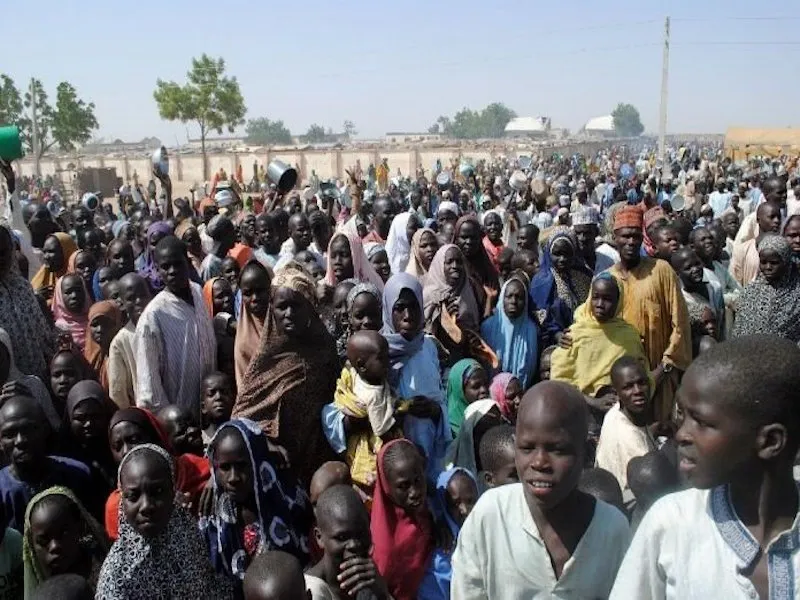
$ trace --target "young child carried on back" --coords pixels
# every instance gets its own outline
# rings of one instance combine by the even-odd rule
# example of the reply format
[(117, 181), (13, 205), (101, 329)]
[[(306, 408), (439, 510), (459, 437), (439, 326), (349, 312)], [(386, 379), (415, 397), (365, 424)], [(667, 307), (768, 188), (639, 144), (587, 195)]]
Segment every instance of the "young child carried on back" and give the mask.
[(374, 487), (377, 472), (376, 457), (384, 441), (401, 436), (395, 426), (394, 397), (387, 381), (389, 366), (388, 341), (376, 331), (363, 330), (353, 334), (347, 342), (347, 362), (337, 383), (333, 404), (349, 418), (367, 420), (368, 426), (359, 431), (349, 431), (347, 438), (346, 460), (354, 483), (369, 491)]

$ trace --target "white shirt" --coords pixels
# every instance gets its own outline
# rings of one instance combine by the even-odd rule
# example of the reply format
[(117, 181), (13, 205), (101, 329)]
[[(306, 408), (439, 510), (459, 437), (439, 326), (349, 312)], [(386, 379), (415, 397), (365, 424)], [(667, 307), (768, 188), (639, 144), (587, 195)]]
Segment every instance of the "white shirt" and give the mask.
[(494, 599), (513, 600), (526, 600), (550, 598), (606, 598), (610, 592), (618, 569), (629, 543), (630, 535), (628, 522), (619, 510), (597, 499), (593, 517), (573, 554), (567, 562), (559, 579), (555, 576), (550, 557), (525, 500), (522, 484), (516, 483), (494, 488), (484, 493), (462, 527), (452, 561), (453, 571), (450, 597), (460, 600)]
[(190, 285), (194, 306), (189, 304), (166, 289), (158, 293), (143, 311), (136, 328), (135, 339), (136, 361), (138, 374), (136, 395), (137, 406), (155, 411), (169, 404), (177, 404), (199, 417), (201, 396), (202, 379), (216, 368), (217, 349), (212, 321), (202, 295), (201, 287), (191, 281)]
[[(734, 512), (726, 485), (708, 490), (691, 489), (667, 495), (656, 502), (647, 512), (637, 530), (622, 565), (610, 596), (611, 600), (681, 599), (716, 599), (733, 600), (758, 598), (757, 592), (750, 580), (740, 573), (754, 564), (759, 555), (759, 545)], [(791, 529), (778, 536), (766, 549), (769, 572), (770, 598), (800, 598), (800, 548), (797, 543), (800, 530), (797, 516)]]
[(110, 345), (108, 361), (109, 396), (119, 409), (135, 406), (135, 383), (137, 379), (135, 344), (135, 335), (136, 329), (130, 321), (115, 335)]
[(652, 450), (656, 449), (655, 441), (646, 427), (637, 426), (621, 411), (619, 404), (615, 404), (606, 414), (602, 426), (596, 454), (596, 466), (612, 473), (619, 483), (621, 490), (627, 489), (627, 465), (632, 458), (642, 456)]

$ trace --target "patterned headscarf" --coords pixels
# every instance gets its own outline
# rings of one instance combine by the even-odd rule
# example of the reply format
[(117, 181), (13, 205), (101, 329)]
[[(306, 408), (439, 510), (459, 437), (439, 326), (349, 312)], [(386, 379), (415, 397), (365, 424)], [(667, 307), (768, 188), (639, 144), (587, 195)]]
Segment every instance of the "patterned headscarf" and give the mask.
[(775, 234), (766, 234), (757, 245), (757, 249), (759, 253), (764, 250), (772, 251), (779, 255), (786, 266), (792, 261), (793, 252), (790, 244), (785, 237)]
[(316, 291), (316, 284), (313, 278), (301, 264), (295, 261), (291, 261), (276, 272), (272, 285), (273, 289), (288, 288), (302, 295), (311, 304), (316, 307), (318, 302)]

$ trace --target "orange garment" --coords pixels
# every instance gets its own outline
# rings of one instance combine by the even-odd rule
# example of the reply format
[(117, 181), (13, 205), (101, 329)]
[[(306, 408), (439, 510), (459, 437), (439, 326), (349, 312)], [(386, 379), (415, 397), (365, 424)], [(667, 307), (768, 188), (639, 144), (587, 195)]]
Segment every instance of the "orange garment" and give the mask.
[(105, 353), (100, 345), (92, 339), (91, 328), (91, 324), (92, 320), (99, 316), (107, 317), (112, 322), (113, 332), (111, 339), (122, 327), (122, 314), (116, 302), (112, 301), (101, 301), (91, 306), (88, 315), (88, 322), (86, 334), (86, 340), (84, 352), (84, 357), (98, 376), (99, 381), (106, 393), (109, 393), (109, 380), (107, 370), (108, 348)]
[(237, 242), (227, 255), (235, 259), (240, 268), (244, 268), (245, 264), (253, 257), (253, 249), (249, 246), (240, 242)]
[(213, 286), (216, 281), (224, 279), (223, 277), (220, 276), (212, 278), (205, 283), (202, 290), (204, 301), (208, 309), (209, 313), (212, 318), (216, 315), (214, 314), (213, 297)]

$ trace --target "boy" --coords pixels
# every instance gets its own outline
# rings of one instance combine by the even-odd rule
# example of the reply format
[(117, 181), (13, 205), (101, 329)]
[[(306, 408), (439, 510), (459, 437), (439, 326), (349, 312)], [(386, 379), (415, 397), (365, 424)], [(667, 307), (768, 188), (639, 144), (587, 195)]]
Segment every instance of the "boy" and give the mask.
[(230, 420), (235, 398), (235, 391), (232, 378), (228, 375), (220, 371), (215, 371), (206, 376), (203, 380), (202, 389), (202, 403), (201, 408), (203, 429), (202, 434), (202, 441), (204, 446), (208, 445), (220, 426)]
[(520, 227), (517, 237), (517, 248), (520, 250), (526, 250), (536, 253), (538, 252), (539, 238), (540, 230), (535, 224), (527, 224)]
[(136, 360), (134, 341), (136, 326), (141, 315), (151, 298), (150, 289), (145, 279), (136, 273), (128, 273), (119, 279), (120, 296), (124, 310), (129, 319), (125, 326), (116, 334), (110, 345), (108, 361), (109, 395), (112, 401), (121, 409), (136, 406), (135, 389), (135, 382), (137, 377)]
[(537, 384), (526, 393), (520, 405), (515, 433), (515, 461), (522, 483), (504, 486), (485, 492), (463, 525), (453, 557), (452, 597), (461, 600), (493, 598), (516, 599), (540, 597), (598, 598), (608, 595), (629, 540), (629, 528), (625, 517), (615, 508), (577, 489), (587, 448), (587, 417), (584, 397), (577, 389), (565, 383), (548, 381)]
[(159, 412), (158, 419), (164, 428), (170, 441), (173, 450), (176, 455), (191, 454), (202, 457), (205, 455), (200, 426), (189, 412), (176, 405), (168, 405)]
[(582, 472), (578, 488), (581, 491), (607, 503), (617, 508), (623, 514), (627, 515), (624, 505), (622, 491), (616, 478), (607, 470), (600, 468), (588, 468)]
[(478, 476), (482, 485), (481, 489), (487, 489), (519, 482), (519, 478), (516, 470), (515, 459), (514, 428), (510, 425), (505, 424), (490, 428), (481, 438), (479, 445), (479, 458), (482, 469)]
[(346, 485), (335, 485), (321, 493), (316, 506), (317, 524), (315, 528), (315, 540), (324, 553), (320, 561), (306, 572), (305, 581), (311, 593), (312, 600), (353, 597), (363, 590), (371, 593), (368, 597), (380, 600), (389, 598), (386, 584), (369, 555), (372, 544), (369, 515), (356, 491)]
[(284, 552), (276, 551), (266, 551), (255, 555), (245, 574), (243, 582), (243, 591), (245, 600), (311, 600), (311, 594), (307, 591), (303, 577), (302, 567), (296, 557)]
[(660, 451), (654, 451), (642, 456), (631, 459), (627, 468), (627, 478), (630, 489), (635, 499), (635, 505), (631, 517), (631, 523), (633, 530), (637, 528), (643, 517), (655, 501), (667, 494), (681, 489), (677, 471), (668, 458)]
[(540, 356), (539, 373), (540, 381), (546, 381), (550, 380), (552, 354), (558, 346), (553, 345), (545, 348)]
[(532, 280), (539, 270), (539, 260), (538, 253), (532, 250), (522, 249), (518, 249), (513, 255), (511, 263), (511, 270), (514, 271), (521, 270), (528, 276), (529, 280)]
[(800, 405), (797, 401), (797, 391), (800, 387), (800, 350), (794, 343), (776, 336), (745, 336), (719, 344), (697, 358), (686, 371), (677, 397), (684, 419), (677, 433), (681, 472), (693, 488), (658, 499), (644, 517), (624, 561), (610, 597), (618, 599), (643, 598), (795, 598), (800, 580), (798, 490), (791, 471), (800, 441)]
[(0, 448), (10, 463), (0, 471), (0, 498), (9, 526), (23, 534), (27, 504), (36, 493), (55, 485), (62, 485), (73, 490), (90, 513), (94, 515), (102, 514), (105, 491), (94, 489), (88, 468), (82, 463), (68, 458), (46, 455), (47, 442), (51, 429), (42, 408), (33, 398), (15, 394), (5, 401), (0, 410)]
[(628, 489), (626, 471), (628, 463), (631, 459), (656, 449), (656, 443), (649, 426), (653, 423), (653, 411), (648, 374), (641, 362), (631, 356), (623, 356), (614, 363), (611, 370), (611, 382), (619, 401), (606, 413), (602, 426), (596, 454), (596, 466), (611, 472), (617, 480), (624, 494)]

